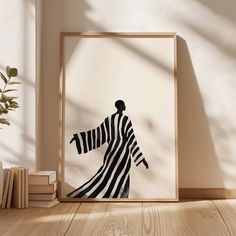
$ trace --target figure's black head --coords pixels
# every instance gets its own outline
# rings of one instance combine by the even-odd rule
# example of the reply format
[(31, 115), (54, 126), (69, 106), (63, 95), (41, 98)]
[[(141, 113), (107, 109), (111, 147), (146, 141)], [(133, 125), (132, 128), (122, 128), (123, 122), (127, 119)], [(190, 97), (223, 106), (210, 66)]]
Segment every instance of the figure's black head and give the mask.
[(125, 110), (126, 108), (125, 104), (123, 100), (117, 100), (115, 103), (115, 108), (116, 106), (117, 110), (119, 113)]

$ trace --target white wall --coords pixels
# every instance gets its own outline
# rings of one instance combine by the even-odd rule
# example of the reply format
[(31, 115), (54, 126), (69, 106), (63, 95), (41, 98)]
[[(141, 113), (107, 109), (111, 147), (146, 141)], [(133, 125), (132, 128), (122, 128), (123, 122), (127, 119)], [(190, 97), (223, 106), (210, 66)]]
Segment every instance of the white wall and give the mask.
[(42, 78), (40, 82), (41, 94), (41, 110), (42, 118), (40, 122), (42, 131), (40, 138), (41, 143), (42, 157), (38, 167), (45, 169), (56, 169), (58, 158), (58, 131), (59, 123), (58, 119), (59, 57), (59, 31), (66, 31), (154, 31), (166, 32), (171, 31), (177, 32), (179, 36), (178, 43), (178, 101), (179, 113), (178, 117), (179, 127), (179, 171), (180, 187), (219, 187), (236, 188), (236, 182), (236, 122), (235, 124), (236, 114), (234, 100), (236, 96), (236, 26), (236, 16), (234, 11), (236, 4), (233, 0), (224, 2), (219, 0), (180, 0), (176, 1), (166, 0), (157, 1), (153, 0), (132, 0), (128, 1), (88, 0), (48, 0), (43, 2), (42, 57)]
[(18, 77), (23, 84), (15, 87), (19, 90), (13, 93), (14, 96), (19, 96), (19, 102), (20, 108), (14, 112), (10, 113), (4, 117), (8, 118), (11, 124), (10, 127), (1, 125), (2, 129), (0, 131), (0, 158), (2, 161), (4, 167), (17, 166), (23, 166), (31, 169), (35, 168), (35, 0), (8, 0), (10, 1), (0, 0), (1, 11), (0, 18), (0, 71), (5, 73), (5, 67), (9, 65), (13, 67), (17, 67), (19, 75)]

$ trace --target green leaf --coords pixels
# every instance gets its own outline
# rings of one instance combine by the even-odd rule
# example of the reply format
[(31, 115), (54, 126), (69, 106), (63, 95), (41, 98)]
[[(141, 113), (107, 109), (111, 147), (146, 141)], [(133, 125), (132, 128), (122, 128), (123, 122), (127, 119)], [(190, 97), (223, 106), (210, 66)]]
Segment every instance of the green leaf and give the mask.
[(8, 89), (6, 90), (2, 93), (12, 92), (13, 91), (17, 91), (17, 89)]
[(6, 110), (5, 108), (2, 112), (5, 114), (9, 113), (8, 112), (7, 108)]
[(11, 77), (11, 69), (8, 65), (6, 68), (6, 73), (9, 78)]
[(3, 94), (2, 97), (2, 99), (0, 101), (4, 102), (5, 104), (5, 102), (9, 102), (13, 100), (13, 99), (17, 99), (19, 97), (13, 97), (7, 96)]
[(12, 68), (8, 66), (7, 65), (6, 70), (7, 75), (10, 79), (10, 77), (16, 77), (18, 73), (17, 68)]
[(0, 72), (0, 76), (5, 83), (6, 84), (8, 82), (5, 76)]
[(19, 97), (8, 97), (8, 101), (9, 100), (17, 99)]
[(0, 118), (0, 123), (3, 124), (11, 126), (10, 125), (10, 124), (6, 119), (2, 118)]
[(5, 109), (2, 105), (1, 103), (0, 105), (0, 112), (1, 112)]
[(9, 81), (8, 84), (9, 85), (22, 84), (21, 82), (13, 81)]
[(19, 108), (19, 105), (15, 104), (11, 104), (10, 107), (13, 108)]
[(17, 68), (12, 68), (11, 71), (11, 77), (16, 77), (18, 75), (18, 71)]
[(9, 103), (11, 106), (13, 104), (18, 105), (18, 103), (16, 101), (12, 100), (10, 100)]
[(0, 102), (4, 103), (8, 101), (6, 99), (7, 95), (6, 97), (3, 93), (0, 99)]
[(2, 95), (0, 101), (0, 102), (4, 103), (8, 101), (9, 99), (9, 97), (3, 94)]

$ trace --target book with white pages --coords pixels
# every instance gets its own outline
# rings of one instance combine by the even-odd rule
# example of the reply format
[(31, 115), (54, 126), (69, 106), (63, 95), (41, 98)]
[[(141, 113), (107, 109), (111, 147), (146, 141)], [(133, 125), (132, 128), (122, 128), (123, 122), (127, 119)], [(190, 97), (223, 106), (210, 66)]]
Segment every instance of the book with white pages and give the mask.
[(56, 199), (58, 198), (55, 199), (51, 201), (29, 201), (29, 207), (36, 207), (49, 208), (58, 204), (60, 202)]
[(56, 171), (34, 171), (30, 170), (29, 173), (28, 182), (29, 180), (29, 185), (47, 185), (53, 183), (55, 180), (56, 182)]

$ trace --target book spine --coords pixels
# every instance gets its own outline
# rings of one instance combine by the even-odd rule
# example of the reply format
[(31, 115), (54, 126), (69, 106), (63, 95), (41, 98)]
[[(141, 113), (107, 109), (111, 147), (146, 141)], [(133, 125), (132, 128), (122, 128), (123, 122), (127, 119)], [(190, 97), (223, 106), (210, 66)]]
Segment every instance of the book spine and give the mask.
[(18, 168), (19, 174), (19, 194), (18, 192), (19, 196), (19, 208), (22, 208), (22, 199), (21, 201), (22, 197), (22, 172), (20, 168)]
[(56, 197), (56, 192), (52, 193), (54, 194), (29, 194), (29, 201), (51, 201), (55, 199)]
[(6, 207), (7, 199), (8, 192), (9, 186), (10, 175), (10, 171), (9, 169), (5, 169), (6, 173), (6, 177), (4, 185), (3, 195), (2, 206), (0, 207), (4, 208)]
[(14, 169), (14, 178), (13, 183), (12, 200), (12, 206), (15, 208), (20, 208), (21, 204), (21, 182), (20, 169), (16, 167)]
[(12, 193), (13, 187), (14, 173), (14, 168), (11, 168), (10, 170), (10, 174), (9, 187), (8, 191), (7, 204), (7, 208), (10, 208), (11, 207)]
[(54, 193), (57, 189), (57, 182), (55, 181), (54, 183), (47, 185), (29, 185), (29, 194), (38, 194), (42, 193), (41, 194), (45, 193), (46, 194), (50, 194)]
[(54, 171), (50, 171), (51, 172), (49, 173), (48, 173), (49, 171), (45, 171), (48, 172), (46, 173), (43, 171), (34, 172), (36, 171), (30, 171), (29, 174), (29, 185), (48, 185), (52, 183), (56, 180), (56, 172)]
[(25, 201), (24, 199), (25, 197), (24, 191), (25, 185), (24, 174), (24, 170), (25, 169), (21, 168), (21, 208), (25, 208), (25, 203), (24, 205)]
[(4, 181), (3, 174), (3, 169), (1, 159), (0, 162), (0, 207), (2, 203), (3, 188), (3, 183), (4, 185), (3, 179)]
[(25, 208), (28, 208), (29, 203), (29, 199), (28, 186), (28, 182), (29, 170), (27, 169), (25, 169)]

